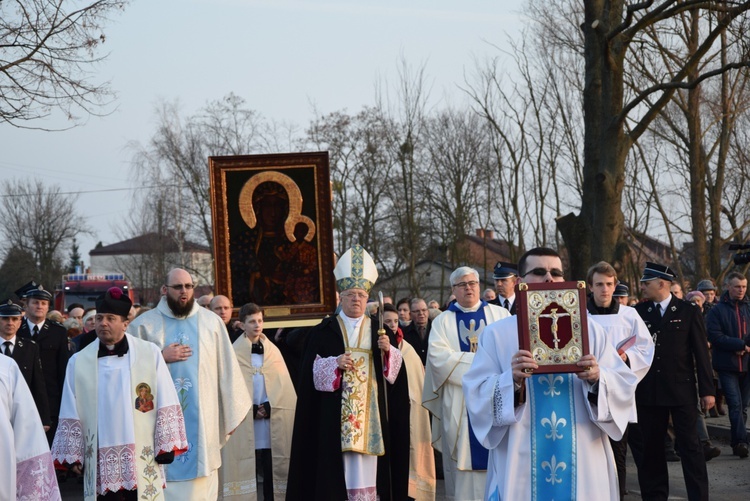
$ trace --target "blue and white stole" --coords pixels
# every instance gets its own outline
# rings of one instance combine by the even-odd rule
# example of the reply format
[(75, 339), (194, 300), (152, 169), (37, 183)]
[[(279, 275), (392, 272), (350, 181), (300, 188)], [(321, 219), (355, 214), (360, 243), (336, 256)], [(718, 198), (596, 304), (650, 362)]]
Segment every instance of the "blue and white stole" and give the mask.
[(535, 375), (530, 378), (528, 386), (531, 416), (531, 472), (532, 500), (576, 500), (576, 439), (574, 389), (574, 374), (567, 374), (553, 374)]
[[(456, 329), (458, 336), (460, 348), (462, 352), (476, 352), (479, 336), (487, 324), (485, 313), (486, 302), (482, 300), (479, 307), (476, 311), (466, 312), (461, 309), (456, 302), (450, 305), (449, 310), (455, 313), (456, 323)], [(476, 438), (472, 428), (469, 416), (467, 411), (467, 421), (469, 429), (469, 441), (472, 466), (472, 470), (487, 470), (489, 451), (481, 445)]]
[(181, 481), (195, 479), (198, 475), (198, 454), (196, 449), (199, 445), (199, 428), (200, 414), (198, 406), (199, 396), (199, 362), (200, 352), (198, 330), (198, 315), (194, 315), (178, 321), (167, 318), (164, 323), (165, 329), (164, 347), (176, 343), (189, 346), (192, 350), (192, 354), (187, 360), (171, 363), (169, 367), (183, 412), (188, 443), (188, 451), (176, 457), (173, 463), (166, 467), (167, 481)]

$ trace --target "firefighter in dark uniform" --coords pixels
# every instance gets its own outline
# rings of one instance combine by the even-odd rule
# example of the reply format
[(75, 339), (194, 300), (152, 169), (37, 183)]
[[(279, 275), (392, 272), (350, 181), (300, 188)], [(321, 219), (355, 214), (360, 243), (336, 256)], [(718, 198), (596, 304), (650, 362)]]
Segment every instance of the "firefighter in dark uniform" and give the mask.
[(48, 440), (51, 445), (56, 430), (67, 363), (70, 355), (66, 330), (61, 324), (45, 319), (52, 299), (52, 294), (40, 285), (26, 292), (23, 296), (26, 303), (26, 317), (21, 323), (18, 333), (19, 338), (32, 339), (39, 348), (50, 412), (51, 427), (47, 433)]
[(497, 296), (495, 299), (488, 301), (488, 303), (497, 305), (505, 308), (509, 311), (511, 315), (515, 315), (517, 310), (515, 298), (515, 288), (518, 278), (518, 274), (517, 265), (506, 262), (497, 262), (494, 268), (493, 278), (495, 282), (495, 289)]
[(0, 346), (2, 353), (14, 359), (19, 367), (24, 378), (31, 391), (45, 431), (49, 429), (51, 422), (51, 417), (38, 345), (32, 340), (22, 339), (17, 336), (18, 329), (23, 321), (23, 311), (21, 307), (10, 300), (0, 303)]
[(669, 267), (648, 262), (640, 284), (644, 301), (635, 306), (654, 339), (655, 353), (651, 369), (637, 387), (636, 398), (639, 427), (642, 435), (643, 459), (637, 472), (643, 500), (668, 500), (669, 479), (664, 446), (664, 439), (671, 414), (689, 500), (709, 500), (708, 476), (702, 445), (697, 434), (698, 394), (701, 407), (705, 412), (714, 405), (714, 387), (704, 323), (699, 308), (670, 294), (670, 286), (677, 276)]

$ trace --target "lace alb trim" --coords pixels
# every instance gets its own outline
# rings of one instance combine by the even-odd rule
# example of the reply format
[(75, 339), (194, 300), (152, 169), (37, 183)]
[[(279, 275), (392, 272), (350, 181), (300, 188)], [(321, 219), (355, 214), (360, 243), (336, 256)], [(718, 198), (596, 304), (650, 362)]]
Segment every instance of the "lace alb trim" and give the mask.
[(137, 476), (135, 460), (135, 444), (127, 444), (100, 448), (98, 452), (98, 462), (97, 493), (102, 495), (109, 491), (115, 492), (121, 489), (132, 490), (137, 487)]
[(16, 464), (16, 471), (17, 481), (16, 485), (17, 493), (16, 497), (17, 501), (26, 500), (51, 500), (55, 501), (60, 500), (60, 495), (55, 472), (51, 455), (48, 451), (44, 453)]
[(337, 357), (328, 357), (324, 358), (317, 356), (313, 366), (313, 374), (314, 386), (316, 390), (321, 391), (332, 392), (338, 389), (340, 385), (341, 376), (338, 367)]
[(157, 412), (156, 423), (156, 444), (157, 455), (164, 452), (170, 452), (174, 451), (178, 453), (186, 451), (188, 447), (184, 418), (180, 405), (173, 405), (159, 408)]
[(60, 464), (65, 463), (70, 464), (83, 463), (84, 459), (84, 438), (82, 430), (81, 420), (65, 418), (59, 420), (58, 426), (51, 449), (51, 457)]

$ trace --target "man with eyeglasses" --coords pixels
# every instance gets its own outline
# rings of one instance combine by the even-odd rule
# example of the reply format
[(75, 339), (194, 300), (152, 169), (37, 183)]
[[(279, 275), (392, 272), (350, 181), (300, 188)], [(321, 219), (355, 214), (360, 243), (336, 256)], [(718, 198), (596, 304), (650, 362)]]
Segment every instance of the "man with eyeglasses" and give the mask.
[[(481, 336), (474, 363), (464, 377), (463, 386), (469, 416), (478, 441), (490, 450), (485, 499), (532, 499), (532, 491), (540, 499), (619, 499), (616, 469), (608, 438), (620, 439), (630, 418), (637, 377), (625, 364), (608, 341), (602, 327), (593, 321), (587, 322), (590, 354), (582, 356), (576, 365), (584, 370), (573, 374), (533, 374), (538, 367), (531, 352), (519, 349), (517, 316), (512, 316), (490, 325)], [(561, 259), (556, 251), (548, 248), (535, 248), (524, 254), (518, 264), (520, 280), (526, 283), (564, 282)]]
[(404, 500), (408, 497), (409, 463), (409, 404), (408, 383), (401, 353), (396, 346), (396, 336), (385, 323), (386, 335), (378, 336), (378, 322), (365, 314), (368, 294), (377, 279), (378, 273), (371, 256), (357, 244), (341, 256), (333, 272), (341, 300), (339, 313), (327, 318), (309, 331), (298, 384), (298, 394), (287, 488), (287, 500), (309, 499), (322, 501), (337, 500)]
[(435, 449), (442, 453), (446, 494), (451, 498), (465, 500), (483, 500), (486, 475), (488, 451), (476, 441), (466, 411), (461, 383), (463, 376), (472, 364), (479, 339), (486, 326), (509, 315), (508, 311), (498, 306), (489, 304), (480, 298), (479, 274), (475, 269), (464, 266), (456, 269), (449, 278), (456, 300), (447, 310), (434, 319), (430, 336), (422, 404), (433, 414), (433, 442)]
[(403, 330), (404, 338), (414, 349), (419, 356), (424, 366), (426, 364), (429, 341), (429, 337), (431, 330), (432, 322), (429, 318), (429, 312), (427, 304), (425, 300), (421, 298), (414, 298), (410, 301), (411, 323)]
[(169, 272), (161, 289), (162, 297), (156, 307), (133, 320), (128, 329), (133, 335), (155, 343), (161, 350), (175, 384), (183, 411), (188, 441), (188, 450), (167, 467), (167, 480), (169, 488), (165, 490), (165, 499), (182, 501), (218, 499), (218, 469), (221, 464), (220, 450), (226, 442), (228, 437), (242, 421), (253, 406), (224, 324), (220, 317), (194, 301), (194, 285), (191, 275), (183, 269), (175, 268)]

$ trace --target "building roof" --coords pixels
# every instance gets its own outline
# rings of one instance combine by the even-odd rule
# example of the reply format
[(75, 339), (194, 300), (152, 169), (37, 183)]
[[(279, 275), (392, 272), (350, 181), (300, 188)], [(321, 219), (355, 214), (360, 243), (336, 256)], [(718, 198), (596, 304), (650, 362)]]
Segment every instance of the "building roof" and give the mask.
[(124, 255), (147, 254), (159, 251), (170, 253), (186, 252), (197, 253), (205, 253), (210, 254), (210, 248), (207, 246), (184, 240), (180, 246), (177, 239), (171, 234), (160, 235), (155, 232), (151, 232), (143, 235), (112, 244), (96, 248), (88, 252), (90, 256)]

